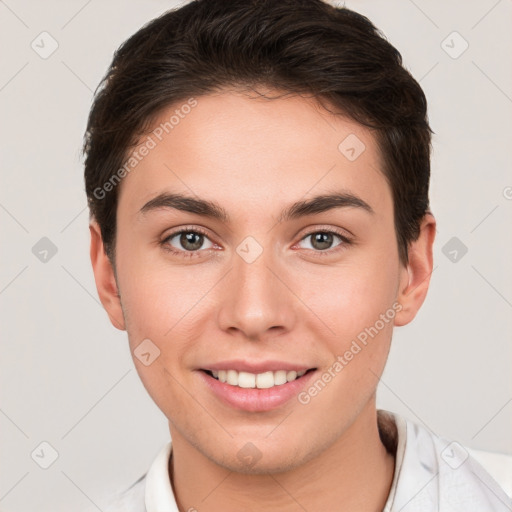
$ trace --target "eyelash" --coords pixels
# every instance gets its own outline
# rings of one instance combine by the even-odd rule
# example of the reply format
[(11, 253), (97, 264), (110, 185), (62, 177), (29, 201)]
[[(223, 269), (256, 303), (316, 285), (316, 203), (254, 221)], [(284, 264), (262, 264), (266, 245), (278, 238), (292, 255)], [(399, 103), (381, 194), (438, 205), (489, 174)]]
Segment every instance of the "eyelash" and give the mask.
[[(177, 250), (170, 246), (168, 242), (173, 238), (184, 233), (193, 233), (200, 234), (209, 239), (208, 233), (199, 228), (195, 227), (189, 229), (187, 228), (176, 231), (170, 234), (161, 241), (160, 244), (164, 249), (175, 255), (187, 258), (201, 256), (200, 253), (205, 250), (190, 251)], [(340, 231), (331, 228), (328, 230), (317, 229), (306, 234), (298, 241), (300, 242), (312, 235), (320, 233), (325, 234), (333, 234), (340, 238), (342, 243), (331, 249), (327, 249), (322, 251), (318, 250), (308, 249), (320, 257), (332, 255), (332, 254), (345, 249), (347, 245), (351, 245), (353, 241)]]

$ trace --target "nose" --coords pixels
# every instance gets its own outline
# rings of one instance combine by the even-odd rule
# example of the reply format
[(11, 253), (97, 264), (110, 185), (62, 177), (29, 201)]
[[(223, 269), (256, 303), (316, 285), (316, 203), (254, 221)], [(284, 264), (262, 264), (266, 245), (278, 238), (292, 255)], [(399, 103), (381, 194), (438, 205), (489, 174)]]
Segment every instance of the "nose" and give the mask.
[[(233, 264), (231, 270), (223, 281), (221, 305), (218, 315), (219, 327), (226, 332), (254, 341), (259, 341), (292, 330), (296, 321), (298, 310), (300, 304), (290, 287), (291, 276), (277, 256), (272, 250), (263, 250), (259, 256), (253, 261), (241, 251), (233, 254)], [(254, 251), (254, 246), (249, 248)]]

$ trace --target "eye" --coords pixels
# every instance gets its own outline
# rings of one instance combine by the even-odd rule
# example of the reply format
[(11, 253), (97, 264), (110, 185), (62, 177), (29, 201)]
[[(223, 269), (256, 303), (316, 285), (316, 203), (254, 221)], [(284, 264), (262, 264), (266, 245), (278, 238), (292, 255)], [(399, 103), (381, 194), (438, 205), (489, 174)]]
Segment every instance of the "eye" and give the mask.
[[(161, 243), (162, 246), (173, 253), (188, 256), (193, 256), (202, 249), (210, 249), (214, 247), (214, 245), (209, 239), (206, 234), (196, 228), (192, 229), (185, 229), (172, 233), (164, 239)], [(211, 245), (204, 247), (205, 242), (207, 242)]]
[[(311, 232), (301, 239), (301, 242), (311, 239), (309, 243), (310, 247), (305, 247), (305, 248), (314, 250), (316, 252), (327, 252), (332, 253), (331, 249), (337, 250), (337, 247), (343, 248), (343, 246), (350, 244), (352, 241), (342, 234), (335, 231), (321, 230), (319, 231)], [(340, 240), (340, 242), (333, 246), (336, 238)]]

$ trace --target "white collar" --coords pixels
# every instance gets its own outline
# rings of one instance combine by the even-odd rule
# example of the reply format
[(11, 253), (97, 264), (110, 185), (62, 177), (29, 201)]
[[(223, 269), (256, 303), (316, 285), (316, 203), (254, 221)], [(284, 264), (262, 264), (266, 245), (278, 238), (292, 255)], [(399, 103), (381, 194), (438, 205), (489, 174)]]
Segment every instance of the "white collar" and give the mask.
[(148, 512), (179, 512), (171, 484), (169, 473), (169, 462), (172, 451), (172, 442), (168, 442), (160, 451), (154, 460), (146, 476), (145, 506)]

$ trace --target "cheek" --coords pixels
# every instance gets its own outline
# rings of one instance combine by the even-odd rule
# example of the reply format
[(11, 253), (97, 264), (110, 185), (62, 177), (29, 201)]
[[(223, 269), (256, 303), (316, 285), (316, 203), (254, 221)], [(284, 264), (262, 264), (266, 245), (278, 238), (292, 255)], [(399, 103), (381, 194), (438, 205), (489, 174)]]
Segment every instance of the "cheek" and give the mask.
[(160, 250), (150, 250), (142, 244), (127, 251), (128, 243), (120, 237), (118, 241), (119, 252), (118, 265), (118, 275), (120, 283), (121, 297), (128, 332), (134, 336), (153, 337), (164, 340), (172, 335), (174, 326), (181, 327), (181, 322), (187, 318), (188, 312), (191, 308), (204, 294), (209, 282), (207, 269), (201, 271), (198, 266), (192, 267), (182, 266), (170, 263)]
[[(393, 327), (393, 320), (398, 309), (395, 302), (397, 271), (390, 268), (384, 272), (383, 264), (358, 268), (345, 268), (330, 275), (322, 289), (310, 294), (311, 300), (309, 306), (328, 327), (318, 346), (326, 366), (321, 368), (317, 379), (297, 398), (312, 417), (325, 415), (326, 410), (330, 411), (330, 420), (325, 422), (324, 428), (335, 428), (334, 425), (343, 425), (347, 418), (347, 411), (359, 411), (373, 395), (385, 365), (390, 345)], [(309, 290), (304, 283), (303, 293), (307, 296)], [(315, 327), (310, 327), (318, 332), (318, 319)]]
[[(140, 262), (135, 258), (124, 264), (120, 285), (122, 302), (130, 348), (136, 370), (144, 386), (157, 405), (168, 417), (172, 417), (176, 410), (188, 410), (190, 398), (183, 387), (185, 383), (183, 371), (186, 366), (186, 354), (194, 351), (195, 345), (201, 337), (198, 333), (199, 322), (195, 319), (201, 311), (201, 298), (211, 286), (207, 277), (202, 280), (195, 273), (187, 272), (186, 268), (174, 269), (156, 262), (151, 266), (148, 261)], [(144, 353), (150, 353), (145, 360)]]
[[(326, 327), (327, 338), (334, 340), (331, 344), (333, 349), (340, 350), (348, 342), (366, 328), (373, 326), (379, 319), (381, 314), (385, 314), (388, 310), (392, 310), (387, 316), (394, 314), (393, 305), (396, 299), (398, 272), (393, 258), (376, 259), (372, 261), (361, 261), (356, 264), (348, 264), (329, 269), (323, 268), (297, 281), (300, 285), (297, 293), (308, 307)], [(387, 323), (384, 329), (379, 322), (381, 329), (389, 335), (392, 323)]]
[[(167, 413), (167, 408), (184, 410), (189, 397), (182, 387), (190, 376), (187, 370), (192, 367), (191, 356), (199, 350), (201, 342), (211, 337), (207, 334), (215, 329), (211, 319), (215, 317), (215, 306), (212, 301), (215, 294), (215, 284), (220, 277), (209, 268), (174, 266), (164, 259), (139, 258), (134, 256), (123, 262), (122, 271), (119, 275), (123, 308), (131, 353), (139, 376), (149, 394), (160, 408)], [(148, 339), (152, 342), (148, 345), (158, 356), (148, 367), (137, 356)]]

